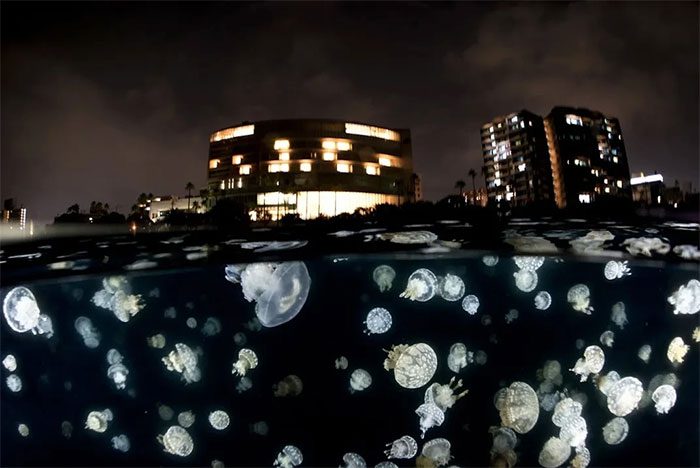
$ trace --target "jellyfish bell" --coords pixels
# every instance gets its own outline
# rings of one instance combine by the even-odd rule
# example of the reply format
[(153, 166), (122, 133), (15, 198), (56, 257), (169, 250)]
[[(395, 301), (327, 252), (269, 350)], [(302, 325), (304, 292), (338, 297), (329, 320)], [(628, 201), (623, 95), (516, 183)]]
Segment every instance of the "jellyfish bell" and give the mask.
[(86, 347), (93, 349), (99, 346), (101, 335), (93, 325), (91, 319), (80, 315), (74, 322), (74, 327), (81, 336)]
[(107, 430), (109, 422), (112, 421), (113, 417), (111, 410), (107, 409), (101, 411), (91, 411), (88, 415), (86, 419), (85, 428), (99, 433), (103, 433)]
[(22, 391), (22, 381), (20, 377), (15, 374), (10, 374), (6, 379), (6, 385), (11, 392), (16, 393)]
[(614, 332), (609, 330), (607, 330), (601, 334), (599, 339), (601, 344), (602, 344), (608, 347), (612, 347), (614, 343)]
[(546, 291), (541, 291), (536, 294), (534, 299), (534, 303), (536, 308), (540, 310), (545, 310), (549, 308), (551, 304), (552, 300), (551, 295)]
[(273, 386), (273, 393), (275, 397), (298, 396), (303, 390), (303, 383), (301, 379), (297, 376), (292, 374), (285, 377), (278, 383)]
[(247, 343), (247, 339), (246, 335), (242, 332), (238, 332), (234, 335), (233, 340), (234, 338), (234, 343), (239, 346), (243, 346)]
[(346, 357), (345, 356), (341, 356), (335, 360), (334, 364), (336, 369), (344, 370), (347, 369), (348, 365), (348, 361)]
[(629, 269), (627, 261), (619, 261), (611, 260), (606, 263), (604, 267), (604, 275), (606, 279), (611, 281), (613, 280), (622, 278), (622, 277), (631, 275), (630, 269)]
[(171, 351), (168, 355), (161, 359), (167, 370), (181, 374), (181, 377), (187, 384), (199, 381), (201, 378), (201, 372), (198, 366), (198, 355), (188, 346), (182, 343), (175, 343), (175, 350)]
[(465, 396), (470, 391), (466, 389), (460, 393), (456, 391), (463, 387), (463, 383), (461, 379), (455, 383), (455, 377), (452, 377), (448, 384), (442, 385), (435, 383), (427, 388), (424, 397), (424, 403), (433, 403), (444, 412), (445, 412), (455, 404), (457, 400)]
[(433, 462), (434, 466), (440, 467), (446, 465), (453, 458), (451, 455), (451, 444), (447, 439), (441, 438), (437, 438), (429, 441), (425, 442), (421, 451), (421, 455)]
[(397, 383), (405, 388), (418, 388), (424, 386), (433, 376), (437, 368), (437, 357), (433, 349), (428, 345), (424, 343), (418, 343), (413, 345), (400, 345), (392, 346), (383, 364), (385, 369), (394, 371), (394, 377)]
[(475, 354), (475, 358), (474, 359), (477, 364), (481, 365), (485, 365), (487, 361), (488, 357), (486, 352), (482, 350), (478, 350)]
[(448, 367), (451, 371), (455, 373), (460, 373), (461, 369), (467, 366), (469, 362), (473, 362), (473, 353), (468, 352), (466, 346), (462, 343), (455, 343), (450, 347), (450, 351), (447, 359)]
[(607, 405), (610, 412), (616, 416), (625, 417), (637, 408), (643, 394), (643, 387), (641, 381), (634, 377), (624, 377), (613, 384), (610, 388), (607, 394)]
[(500, 257), (491, 255), (487, 255), (482, 257), (482, 262), (487, 266), (491, 267), (495, 266), (498, 262)]
[(643, 344), (639, 349), (637, 354), (640, 360), (641, 360), (645, 363), (649, 363), (650, 357), (652, 350), (651, 346), (647, 344)]
[(233, 365), (232, 374), (241, 376), (245, 376), (248, 370), (253, 369), (258, 366), (258, 359), (256, 354), (252, 349), (244, 348), (239, 351), (238, 355), (238, 359)]
[(536, 271), (543, 265), (545, 261), (545, 257), (541, 256), (514, 256), (513, 259), (517, 267), (521, 270), (527, 270)]
[(273, 466), (278, 466), (282, 468), (291, 468), (295, 467), (299, 465), (303, 462), (303, 457), (302, 453), (298, 447), (290, 445), (286, 445), (280, 452), (273, 463)]
[(205, 322), (201, 329), (201, 333), (205, 336), (212, 336), (216, 335), (220, 333), (222, 328), (221, 323), (217, 318), (213, 317), (208, 317)]
[(221, 410), (215, 410), (209, 414), (208, 419), (209, 422), (212, 427), (217, 430), (225, 430), (229, 426), (230, 422), (230, 417), (225, 411)]
[(311, 280), (306, 265), (302, 262), (284, 262), (277, 265), (268, 281), (266, 288), (258, 297), (256, 301), (255, 312), (262, 325), (266, 327), (275, 327), (292, 320), (299, 312), (306, 302), (310, 288)]
[(190, 317), (186, 319), (186, 324), (188, 328), (193, 329), (197, 327), (197, 321), (195, 318), (191, 317)]
[(667, 349), (667, 358), (672, 364), (677, 365), (683, 362), (685, 356), (689, 350), (689, 346), (685, 344), (681, 337), (674, 337), (670, 343)]
[(390, 290), (392, 286), (394, 280), (396, 276), (396, 272), (393, 268), (387, 265), (380, 265), (374, 269), (372, 277), (374, 282), (376, 283), (382, 293), (383, 292)]
[(654, 403), (657, 413), (662, 414), (666, 414), (675, 405), (677, 396), (675, 388), (667, 383), (656, 388), (651, 397)]
[(252, 388), (252, 381), (250, 378), (246, 377), (242, 377), (236, 386), (236, 389), (238, 393), (242, 393)]
[(26, 424), (22, 423), (21, 422), (18, 426), (18, 430), (19, 434), (23, 437), (28, 437), (30, 432), (29, 429), (29, 428)]
[(148, 346), (157, 349), (161, 349), (165, 347), (166, 341), (165, 336), (161, 334), (157, 334), (147, 338), (147, 342)]
[(602, 429), (604, 441), (609, 445), (616, 445), (625, 440), (629, 432), (629, 426), (626, 420), (621, 417), (615, 417), (606, 424)]
[(163, 447), (165, 452), (178, 456), (185, 457), (191, 454), (194, 448), (194, 444), (191, 436), (184, 428), (175, 425), (168, 428), (165, 434), (159, 435), (157, 436), (157, 440)]
[(512, 309), (505, 315), (505, 319), (506, 323), (510, 324), (511, 323), (517, 319), (519, 315), (519, 313), (516, 309)]
[(351, 375), (350, 380), (350, 393), (353, 393), (367, 389), (372, 383), (372, 377), (366, 370), (362, 369), (355, 369)]
[(264, 421), (259, 421), (254, 423), (249, 426), (250, 430), (250, 432), (258, 435), (265, 436), (267, 435), (269, 431), (269, 427), (267, 423)]
[(583, 382), (587, 381), (589, 375), (598, 373), (602, 370), (605, 360), (605, 356), (603, 351), (599, 346), (593, 345), (587, 347), (584, 351), (584, 357), (577, 360), (577, 361), (573, 369), (569, 369), (580, 376), (580, 381)]
[(26, 287), (20, 286), (12, 289), (5, 297), (3, 303), (3, 314), (8, 325), (14, 331), (20, 333), (24, 333), (31, 330), (36, 335), (35, 330), (39, 324), (41, 314), (35, 298), (32, 292)]
[(464, 296), (466, 288), (463, 280), (457, 276), (449, 273), (439, 280), (439, 287), (438, 294), (444, 299), (451, 302), (457, 301)]
[(194, 424), (196, 418), (195, 414), (191, 411), (185, 411), (178, 414), (177, 418), (178, 424), (184, 428), (188, 428)]
[(520, 270), (512, 274), (514, 275), (516, 287), (520, 290), (524, 292), (529, 292), (533, 291), (536, 287), (538, 282), (538, 276), (536, 272), (532, 270)]
[(388, 310), (378, 307), (371, 310), (368, 314), (364, 323), (366, 327), (363, 333), (370, 334), (380, 334), (384, 333), (390, 329), (392, 325), (392, 317)]
[(128, 452), (130, 448), (130, 442), (127, 436), (123, 434), (116, 436), (112, 437), (111, 442), (113, 448), (118, 451), (124, 452)]
[(566, 462), (571, 454), (571, 446), (567, 443), (557, 437), (552, 437), (546, 441), (539, 455), (538, 460), (541, 466), (545, 468), (557, 468)]
[(462, 308), (470, 315), (474, 315), (477, 313), (480, 303), (478, 297), (474, 295), (468, 295), (463, 298), (462, 304)]
[(9, 354), (5, 356), (6, 357), (2, 360), (2, 364), (8, 371), (13, 372), (17, 369), (17, 362), (15, 356), (11, 354)]
[(126, 382), (129, 371), (122, 363), (117, 363), (110, 366), (107, 371), (107, 375), (109, 379), (113, 381), (117, 389), (124, 389), (126, 386)]
[(611, 321), (617, 325), (620, 329), (624, 329), (624, 326), (628, 323), (624, 302), (616, 302), (612, 307), (611, 317)]
[(410, 436), (406, 435), (390, 443), (386, 444), (386, 446), (391, 447), (383, 452), (388, 458), (401, 459), (409, 459), (414, 457), (417, 452), (418, 448), (416, 441)]
[(679, 289), (666, 299), (670, 304), (674, 306), (673, 314), (697, 314), (700, 310), (700, 282), (696, 279), (690, 279), (686, 285), (681, 285)]
[(409, 277), (406, 289), (399, 295), (399, 297), (408, 299), (413, 301), (426, 302), (434, 297), (438, 290), (438, 280), (433, 272), (425, 268), (421, 268), (413, 272)]
[(534, 426), (539, 416), (539, 402), (535, 391), (527, 383), (515, 381), (509, 387), (501, 389), (495, 396), (494, 403), (499, 412), (501, 419), (501, 426), (511, 428), (518, 433), (523, 434), (529, 432)]
[(343, 465), (341, 465), (341, 468), (366, 468), (367, 465), (366, 462), (362, 456), (356, 453), (352, 452), (347, 452), (349, 453), (344, 454), (342, 459), (343, 461)]
[(577, 284), (572, 286), (567, 293), (567, 300), (571, 305), (574, 310), (590, 315), (594, 308), (590, 304), (590, 290), (585, 284)]
[(172, 408), (170, 406), (162, 404), (158, 404), (158, 413), (160, 418), (164, 421), (170, 421), (174, 416), (174, 412)]
[(419, 417), (419, 424), (421, 432), (421, 439), (424, 438), (426, 431), (431, 428), (440, 426), (444, 422), (445, 416), (443, 411), (438, 406), (433, 403), (424, 403), (417, 408), (415, 412)]

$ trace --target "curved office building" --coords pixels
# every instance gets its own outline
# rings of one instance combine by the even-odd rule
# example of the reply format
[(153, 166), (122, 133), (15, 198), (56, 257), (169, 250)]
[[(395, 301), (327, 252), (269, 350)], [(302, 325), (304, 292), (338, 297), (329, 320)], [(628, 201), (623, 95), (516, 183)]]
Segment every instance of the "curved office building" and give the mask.
[(362, 123), (332, 120), (294, 119), (246, 122), (216, 131), (211, 135), (208, 166), (209, 187), (220, 192), (221, 196), (232, 197), (246, 204), (254, 218), (265, 215), (277, 219), (289, 213), (297, 213), (304, 219), (348, 213), (383, 203), (398, 204), (411, 200), (414, 194), (410, 131), (406, 129), (390, 129)]

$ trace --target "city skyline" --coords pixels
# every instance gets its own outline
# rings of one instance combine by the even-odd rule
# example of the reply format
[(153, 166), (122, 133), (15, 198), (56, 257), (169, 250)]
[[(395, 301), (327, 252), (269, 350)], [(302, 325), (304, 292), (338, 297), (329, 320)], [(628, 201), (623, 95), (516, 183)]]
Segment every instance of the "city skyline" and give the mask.
[(29, 208), (30, 216), (47, 221), (71, 204), (102, 200), (125, 213), (139, 193), (182, 194), (187, 181), (204, 188), (210, 131), (238, 122), (283, 118), (338, 118), (412, 129), (415, 171), (421, 175), (426, 199), (435, 200), (452, 192), (455, 180), (466, 179), (469, 168), (480, 169), (482, 162), (479, 128), (495, 116), (527, 109), (542, 116), (557, 105), (591, 108), (619, 118), (625, 139), (631, 172), (661, 172), (669, 183), (677, 178), (698, 185), (698, 83), (697, 5), (692, 3), (500, 5), (496, 4), (388, 4), (369, 8), (344, 4), (285, 5), (265, 4), (137, 4), (43, 4), (52, 14), (32, 20), (26, 5), (3, 4), (2, 27), (2, 198), (12, 198)]

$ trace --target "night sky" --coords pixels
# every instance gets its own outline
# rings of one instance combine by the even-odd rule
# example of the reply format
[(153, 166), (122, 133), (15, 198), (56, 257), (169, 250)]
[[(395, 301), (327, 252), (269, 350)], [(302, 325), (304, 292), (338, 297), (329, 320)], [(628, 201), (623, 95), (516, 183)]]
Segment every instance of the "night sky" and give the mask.
[(29, 209), (29, 216), (46, 222), (75, 202), (86, 208), (92, 200), (101, 200), (126, 213), (140, 192), (183, 195), (186, 182), (205, 186), (208, 137), (213, 130), (243, 121), (282, 118), (337, 118), (412, 129), (415, 170), (422, 175), (426, 199), (436, 200), (452, 192), (456, 178), (468, 180), (467, 170), (481, 168), (480, 126), (490, 118), (525, 108), (544, 116), (555, 104), (587, 107), (620, 118), (631, 171), (662, 172), (670, 186), (676, 178), (698, 185), (699, 32), (698, 3), (523, 3), (519, 4), (475, 3), (438, 4), (426, 2), (367, 5), (359, 3), (244, 4), (240, 3), (191, 4), (101, 3), (46, 4), (2, 2), (1, 197), (13, 197)]

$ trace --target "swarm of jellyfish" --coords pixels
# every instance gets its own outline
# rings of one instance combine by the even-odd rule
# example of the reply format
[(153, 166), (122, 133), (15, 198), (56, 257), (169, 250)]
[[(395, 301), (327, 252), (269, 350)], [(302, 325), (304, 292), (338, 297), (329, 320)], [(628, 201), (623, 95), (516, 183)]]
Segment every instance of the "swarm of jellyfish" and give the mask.
[(74, 325), (75, 328), (82, 338), (85, 346), (89, 348), (95, 348), (99, 346), (101, 337), (99, 331), (93, 326), (92, 322), (88, 317), (80, 316), (75, 320)]
[(674, 314), (697, 314), (700, 310), (700, 281), (691, 278), (686, 285), (682, 285), (667, 299), (670, 304), (674, 306)]
[(92, 301), (96, 306), (109, 310), (122, 322), (127, 322), (141, 311), (146, 306), (141, 300), (141, 295), (137, 295), (131, 294), (131, 289), (125, 277), (118, 276), (114, 276), (103, 279), (103, 288), (94, 294)]
[(167, 370), (181, 374), (182, 378), (186, 384), (197, 382), (201, 379), (201, 372), (198, 366), (198, 356), (190, 347), (182, 343), (175, 343), (175, 350), (171, 351), (168, 355), (162, 358), (162, 361), (165, 365)]
[(410, 436), (406, 435), (385, 445), (390, 448), (383, 453), (389, 458), (400, 459), (409, 459), (414, 457), (417, 452), (418, 448), (416, 441)]
[(442, 385), (438, 383), (434, 383), (427, 388), (424, 397), (424, 403), (428, 403), (435, 404), (441, 411), (445, 412), (455, 404), (457, 400), (465, 396), (470, 391), (467, 389), (457, 394), (458, 390), (463, 387), (463, 383), (461, 379), (455, 383), (455, 377), (452, 377), (448, 384)]
[(654, 252), (665, 256), (670, 250), (670, 245), (659, 238), (639, 237), (641, 238), (629, 238), (622, 242), (621, 246), (625, 246), (628, 252), (633, 255), (643, 255), (649, 257), (651, 257)]
[(574, 310), (590, 315), (594, 308), (590, 304), (590, 290), (585, 284), (577, 284), (570, 288), (567, 294), (567, 300), (571, 305)]
[(667, 351), (667, 358), (672, 364), (677, 365), (683, 362), (685, 356), (689, 350), (689, 346), (685, 344), (681, 337), (675, 337), (669, 344)]
[(424, 343), (418, 343), (413, 345), (394, 345), (388, 353), (388, 357), (385, 360), (383, 365), (386, 370), (393, 370), (395, 379), (398, 384), (405, 388), (418, 388), (428, 383), (434, 374), (437, 368), (437, 357), (433, 349), (428, 345)]
[(382, 293), (383, 292), (390, 290), (393, 284), (396, 274), (395, 270), (391, 267), (387, 265), (380, 265), (374, 269), (372, 277), (374, 282), (376, 283)]
[(444, 299), (451, 302), (457, 301), (464, 296), (466, 288), (463, 280), (457, 276), (449, 273), (439, 280), (439, 295)]
[(170, 426), (164, 434), (157, 436), (157, 441), (162, 445), (165, 452), (178, 456), (185, 457), (191, 454), (194, 448), (193, 440), (189, 433), (183, 428), (179, 426)]
[(537, 309), (542, 310), (547, 310), (551, 305), (552, 299), (550, 294), (546, 291), (541, 291), (536, 294), (534, 300), (534, 304)]
[(431, 428), (440, 426), (444, 422), (445, 416), (443, 411), (438, 406), (433, 403), (424, 403), (417, 408), (415, 412), (419, 417), (419, 425), (421, 432), (421, 438), (424, 438), (426, 431)]
[(534, 426), (539, 416), (539, 404), (537, 396), (534, 390), (527, 383), (515, 381), (508, 387), (500, 389), (496, 394), (494, 400), (494, 404), (499, 411), (502, 426), (511, 428), (521, 434), (529, 432)]
[(91, 411), (87, 416), (85, 424), (85, 428), (99, 433), (103, 433), (107, 430), (109, 422), (113, 420), (113, 415), (112, 411), (108, 409), (105, 409), (101, 411)]
[(617, 302), (612, 306), (611, 317), (611, 321), (617, 325), (620, 329), (624, 329), (624, 326), (628, 323), (624, 302)]
[(8, 371), (13, 372), (17, 369), (17, 362), (15, 356), (11, 354), (7, 354), (9, 355), (6, 355), (2, 362), (3, 367), (8, 370)]
[(108, 378), (113, 381), (117, 389), (124, 389), (126, 386), (126, 381), (129, 371), (123, 363), (122, 364), (123, 359), (122, 355), (115, 349), (110, 349), (107, 354), (107, 361), (109, 365), (107, 372)]
[(288, 375), (279, 382), (273, 386), (273, 393), (275, 397), (298, 396), (302, 392), (303, 388), (303, 383), (301, 379), (296, 375)]
[(230, 422), (230, 417), (225, 411), (221, 410), (215, 410), (209, 414), (208, 419), (209, 422), (212, 427), (217, 430), (224, 430), (229, 426)]
[(303, 455), (299, 448), (291, 445), (287, 445), (280, 451), (272, 465), (276, 467), (278, 466), (282, 468), (292, 468), (297, 466), (301, 464), (303, 460)]
[(391, 328), (392, 322), (392, 317), (388, 310), (378, 307), (370, 310), (364, 322), (366, 329), (365, 327), (364, 333), (369, 334), (382, 334), (386, 332)]
[(667, 383), (656, 388), (651, 397), (654, 403), (657, 413), (662, 414), (666, 414), (675, 405), (677, 396), (675, 388)]
[(118, 451), (124, 452), (128, 452), (130, 448), (130, 442), (128, 438), (125, 434), (122, 434), (117, 436), (112, 437), (111, 442), (113, 448)]
[(421, 451), (421, 457), (428, 460), (431, 466), (439, 467), (447, 465), (451, 459), (451, 444), (447, 439), (441, 438), (438, 438), (425, 442)]
[(520, 270), (512, 274), (514, 275), (516, 287), (523, 292), (529, 292), (533, 291), (536, 287), (538, 283), (538, 276), (536, 271), (530, 270)]
[(356, 392), (363, 391), (369, 387), (372, 383), (372, 377), (366, 370), (362, 369), (355, 369), (351, 375), (350, 380), (350, 393), (354, 393)]
[(53, 330), (50, 318), (41, 313), (33, 294), (28, 288), (20, 286), (12, 289), (5, 297), (3, 303), (3, 314), (6, 322), (11, 329), (16, 332), (23, 333), (30, 331), (34, 334), (46, 334), (49, 339), (53, 334)]
[(606, 263), (604, 267), (604, 275), (607, 280), (613, 280), (622, 278), (622, 277), (631, 275), (631, 272), (628, 266), (628, 261), (619, 261), (611, 260)]
[(238, 355), (238, 359), (233, 365), (232, 374), (241, 376), (245, 376), (249, 370), (254, 369), (258, 364), (258, 359), (256, 354), (252, 349), (244, 348), (239, 351)]
[(409, 277), (406, 288), (399, 296), (413, 301), (426, 302), (434, 297), (438, 290), (438, 280), (434, 273), (427, 269), (422, 268), (413, 272)]
[(466, 347), (463, 343), (456, 343), (451, 346), (447, 359), (448, 367), (453, 373), (458, 373), (465, 367), (474, 360), (473, 352), (468, 351)]

